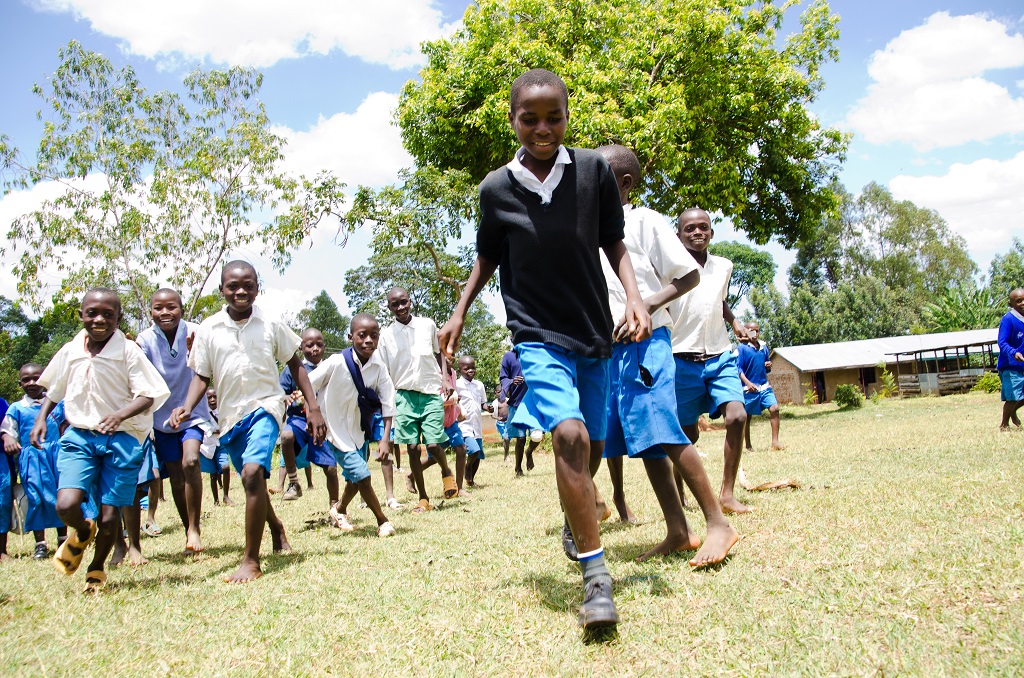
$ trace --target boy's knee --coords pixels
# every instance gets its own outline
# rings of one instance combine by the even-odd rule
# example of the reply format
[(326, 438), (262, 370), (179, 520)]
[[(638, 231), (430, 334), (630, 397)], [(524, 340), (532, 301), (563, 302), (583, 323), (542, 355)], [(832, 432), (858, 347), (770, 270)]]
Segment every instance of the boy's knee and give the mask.
[(727, 428), (745, 426), (747, 419), (746, 411), (740, 403), (728, 403), (725, 409), (725, 424)]
[(64, 518), (74, 516), (80, 509), (81, 500), (64, 493), (58, 493), (55, 505), (55, 510), (65, 523), (68, 521)]
[(329, 467), (326, 467), (323, 469), (325, 474), (328, 478), (336, 478), (338, 475), (337, 466), (333, 466)]
[(184, 455), (180, 466), (185, 474), (192, 474), (200, 469), (200, 461), (197, 455), (193, 456), (189, 455)]
[[(555, 448), (564, 451), (570, 449), (583, 448), (586, 442), (587, 452), (589, 457), (589, 439), (584, 423), (577, 419), (569, 419), (560, 423), (552, 433), (552, 442), (558, 446)], [(525, 442), (525, 438), (521, 439)]]
[(106, 533), (116, 530), (120, 523), (120, 515), (118, 507), (106, 505), (102, 505), (99, 516), (99, 531)]
[(256, 490), (261, 484), (265, 485), (264, 468), (257, 464), (245, 464), (242, 469), (241, 476), (241, 480), (243, 485), (247, 491)]
[(286, 425), (280, 432), (280, 438), (282, 444), (294, 444), (295, 440), (294, 432), (292, 430), (290, 425)]

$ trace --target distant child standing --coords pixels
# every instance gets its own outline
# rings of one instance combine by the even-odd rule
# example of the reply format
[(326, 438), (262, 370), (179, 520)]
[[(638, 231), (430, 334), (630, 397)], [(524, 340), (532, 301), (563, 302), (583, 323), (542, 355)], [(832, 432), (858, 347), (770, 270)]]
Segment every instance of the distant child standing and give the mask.
[(361, 313), (353, 317), (348, 338), (352, 345), (322, 362), (309, 376), (327, 425), (327, 437), (322, 446), (332, 453), (342, 469), (346, 484), (339, 502), (330, 509), (331, 517), (336, 526), (344, 531), (353, 531), (354, 527), (347, 513), (348, 504), (358, 493), (377, 519), (378, 537), (389, 537), (395, 535), (395, 528), (383, 512), (373, 488), (367, 460), (373, 413), (379, 407), (385, 429), (378, 446), (377, 458), (383, 460), (389, 457), (391, 423), (395, 412), (394, 387), (387, 369), (376, 353), (380, 330), (377, 321), (369, 314)]
[(226, 302), (225, 308), (204, 321), (197, 330), (188, 363), (195, 373), (184, 404), (171, 413), (171, 426), (176, 427), (190, 420), (194, 409), (205, 396), (212, 379), (217, 385), (221, 446), (228, 454), (241, 477), (246, 496), (245, 545), (241, 565), (235, 573), (224, 578), (228, 583), (244, 583), (253, 581), (262, 575), (259, 553), (265, 523), (270, 528), (274, 553), (290, 552), (283, 524), (277, 516), (269, 499), (266, 480), (270, 475), (272, 457), (285, 411), (285, 398), (278, 381), (277, 362), (286, 363), (307, 403), (307, 418), (314, 443), (322, 442), (326, 428), (305, 370), (297, 353), (301, 339), (281, 321), (267, 318), (254, 303), (260, 290), (257, 275), (251, 264), (237, 259), (225, 265), (221, 273), (221, 292)]
[[(203, 443), (200, 449), (200, 462), (201, 472), (210, 476), (210, 485), (215, 505), (234, 506), (229, 496), (231, 473), (230, 459), (226, 451), (221, 448), (219, 444), (220, 431), (218, 417), (216, 388), (210, 387), (205, 394), (210, 413), (210, 427), (206, 432)], [(218, 488), (223, 490), (223, 502), (218, 495)]]
[[(69, 536), (58, 548), (53, 560), (57, 571), (71, 576), (79, 567), (87, 547), (95, 540), (95, 552), (86, 574), (86, 592), (98, 592), (106, 585), (105, 561), (121, 529), (119, 508), (132, 505), (144, 454), (142, 444), (152, 430), (152, 415), (171, 395), (164, 381), (136, 343), (129, 341), (117, 327), (123, 317), (120, 299), (114, 290), (99, 288), (88, 291), (83, 299), (79, 315), (85, 328), (55, 354), (37, 382), (47, 392), (29, 437), (31, 445), (41, 448), (48, 438), (49, 414), (61, 400), (69, 427), (62, 435), (57, 463), (59, 477), (56, 510), (63, 523), (70, 528)], [(81, 506), (91, 494), (100, 498), (99, 522), (87, 520)]]
[(468, 487), (473, 487), (480, 462), (484, 457), (482, 422), (482, 411), (491, 411), (491, 406), (487, 401), (486, 389), (483, 383), (475, 378), (477, 369), (474, 356), (464, 355), (458, 359), (459, 377), (455, 384), (463, 417), (459, 424), (465, 443), (468, 457), (465, 478)]
[[(27, 510), (25, 518), (25, 529), (33, 531), (36, 542), (33, 557), (38, 560), (47, 558), (49, 554), (45, 534), (46, 529), (56, 528), (58, 543), (66, 538), (66, 527), (56, 513), (56, 496), (58, 487), (57, 458), (61, 428), (64, 422), (63, 407), (59, 404), (50, 414), (47, 421), (47, 439), (41, 447), (34, 447), (30, 441), (30, 434), (45, 397), (44, 388), (37, 383), (42, 373), (42, 367), (34, 362), (21, 367), (19, 374), (19, 383), (25, 395), (9, 407), (0, 427), (5, 453), (12, 456), (17, 455), (19, 476), (27, 499)], [(0, 459), (0, 465), (6, 466), (6, 459)], [(7, 553), (4, 545), (0, 553)], [(5, 514), (10, 517), (10, 509)], [(0, 539), (7, 539), (5, 534)]]
[(453, 498), (458, 492), (458, 488), (441, 446), (448, 438), (444, 430), (444, 409), (442, 396), (441, 362), (436, 325), (432, 319), (412, 315), (410, 298), (407, 290), (395, 287), (388, 292), (387, 301), (395, 321), (380, 332), (379, 355), (388, 369), (396, 390), (396, 424), (395, 443), (407, 445), (410, 471), (420, 499), (412, 514), (420, 514), (432, 509), (425, 486), (419, 448), (421, 442), (426, 445), (427, 451), (441, 467), (445, 498)]
[[(455, 452), (456, 460), (455, 479), (458, 492), (455, 497), (467, 497), (470, 493), (463, 488), (466, 471), (468, 442), (464, 438), (460, 422), (464, 418), (457, 390), (458, 374), (453, 366), (446, 360), (442, 359), (442, 388), (441, 395), (444, 402), (444, 419), (443, 423), (447, 441), (441, 445), (443, 449), (450, 448)], [(433, 456), (428, 456), (427, 460), (422, 462), (421, 466), (424, 471), (436, 462)]]
[(508, 410), (504, 436), (507, 441), (514, 440), (515, 468), (516, 478), (524, 475), (523, 468), (524, 454), (526, 463), (526, 471), (532, 471), (535, 465), (533, 455), (540, 443), (539, 439), (535, 440), (530, 436), (529, 448), (526, 443), (530, 430), (513, 422), (514, 415), (529, 389), (529, 385), (525, 381), (519, 358), (515, 350), (510, 350), (503, 355), (499, 370), (499, 381), (502, 392), (505, 396)]
[(749, 340), (740, 341), (737, 351), (739, 374), (744, 386), (745, 408), (747, 419), (745, 430), (745, 444), (748, 451), (753, 449), (750, 436), (751, 417), (761, 415), (766, 409), (769, 414), (772, 435), (771, 450), (784, 450), (779, 441), (780, 417), (778, 403), (767, 375), (771, 367), (770, 350), (767, 345), (759, 340), (760, 332), (759, 324), (754, 320), (745, 324)]
[(999, 354), (997, 367), (1001, 382), (1001, 398), (1003, 402), (1000, 430), (1008, 430), (1011, 422), (1018, 427), (1022, 425), (1016, 413), (1024, 403), (1024, 289), (1018, 288), (1010, 292), (1009, 299), (1009, 310), (1001, 319), (998, 331)]
[(599, 252), (603, 249), (623, 285), (627, 298), (623, 337), (640, 341), (650, 335), (650, 318), (640, 297), (623, 241), (623, 214), (615, 178), (607, 162), (596, 152), (562, 147), (569, 115), (566, 84), (552, 72), (537, 68), (519, 76), (511, 86), (509, 121), (522, 147), (509, 164), (490, 173), (479, 186), (481, 221), (477, 233), (477, 258), (457, 307), (441, 332), (440, 341), (448, 358), (455, 354), (469, 307), (500, 264), (501, 291), (516, 352), (528, 390), (509, 423), (552, 432), (558, 492), (576, 544), (584, 582), (584, 594), (578, 617), (580, 625), (589, 630), (616, 625), (619, 619), (612, 596), (612, 581), (600, 542), (591, 460), (600, 459), (606, 432), (612, 324)]

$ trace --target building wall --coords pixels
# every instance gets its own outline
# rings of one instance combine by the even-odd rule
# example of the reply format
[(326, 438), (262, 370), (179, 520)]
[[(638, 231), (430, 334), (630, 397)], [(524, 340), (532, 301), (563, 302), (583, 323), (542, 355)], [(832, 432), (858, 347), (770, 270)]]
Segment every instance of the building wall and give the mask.
[(808, 381), (808, 377), (804, 375), (793, 365), (780, 355), (776, 354), (772, 358), (772, 371), (768, 376), (777, 400), (781, 403), (802, 403), (805, 389), (802, 383)]

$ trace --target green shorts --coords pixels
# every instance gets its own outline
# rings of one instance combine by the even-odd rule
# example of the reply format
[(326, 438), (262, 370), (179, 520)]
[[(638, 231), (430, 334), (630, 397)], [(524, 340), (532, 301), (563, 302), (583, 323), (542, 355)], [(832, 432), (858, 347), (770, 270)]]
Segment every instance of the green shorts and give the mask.
[(395, 397), (396, 409), (394, 442), (398, 444), (439, 444), (448, 441), (443, 425), (444, 419), (443, 402), (439, 394), (429, 394), (408, 390), (398, 390)]

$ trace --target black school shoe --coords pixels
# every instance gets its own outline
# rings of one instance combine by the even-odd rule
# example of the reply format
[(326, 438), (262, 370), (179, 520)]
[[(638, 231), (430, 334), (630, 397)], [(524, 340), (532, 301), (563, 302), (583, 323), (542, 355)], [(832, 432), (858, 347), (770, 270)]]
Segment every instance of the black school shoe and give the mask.
[(619, 618), (612, 596), (612, 582), (610, 577), (596, 577), (584, 585), (584, 601), (579, 609), (578, 618), (579, 625), (588, 630), (607, 628), (617, 625)]
[(563, 549), (566, 556), (570, 561), (577, 562), (578, 560), (578, 552), (571, 529), (566, 519), (565, 518), (561, 537)]
[(34, 559), (39, 560), (43, 560), (47, 559), (49, 555), (47, 545), (44, 543), (40, 542), (36, 544), (33, 556)]

